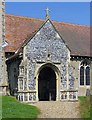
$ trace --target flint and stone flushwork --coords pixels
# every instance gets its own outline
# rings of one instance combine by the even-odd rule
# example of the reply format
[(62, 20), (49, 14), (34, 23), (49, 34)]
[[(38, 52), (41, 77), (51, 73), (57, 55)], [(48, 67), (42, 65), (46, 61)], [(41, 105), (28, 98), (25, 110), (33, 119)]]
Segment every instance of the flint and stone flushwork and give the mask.
[(68, 72), (69, 77), (69, 89), (74, 89), (74, 82), (75, 80), (73, 72), (74, 72), (74, 67), (71, 65), (68, 66), (69, 71), (68, 69), (69, 73)]
[(67, 89), (67, 69), (66, 62), (62, 64), (61, 67), (61, 91), (63, 89)]
[(5, 60), (6, 62), (4, 47), (6, 46), (5, 37), (5, 1), (4, 0), (0, 0), (0, 95), (5, 95), (9, 94), (8, 87), (8, 80), (7, 75), (6, 64)]
[(35, 90), (36, 88), (35, 74), (35, 63), (31, 61), (28, 63), (28, 89), (31, 90)]
[[(24, 93), (24, 91), (22, 92), (19, 91), (19, 100), (26, 101), (35, 101), (37, 99), (36, 96), (37, 93), (35, 92), (37, 91), (36, 86), (36, 77), (35, 75), (36, 65), (38, 62), (42, 63), (46, 63), (48, 60), (51, 63), (55, 64), (53, 65), (59, 64), (61, 67), (57, 69), (60, 71), (60, 76), (59, 76), (61, 81), (60, 83), (60, 96), (60, 100), (64, 99), (68, 99), (69, 97), (69, 91), (67, 92), (68, 87), (70, 89), (74, 87), (74, 80), (72, 67), (71, 69), (70, 66), (68, 70), (68, 65), (67, 65), (70, 60), (70, 52), (69, 50), (62, 39), (59, 35), (57, 31), (55, 29), (50, 21), (48, 20), (36, 34), (27, 44), (26, 47), (26, 51), (25, 55), (27, 58), (27, 66), (26, 70), (28, 75), (27, 79), (27, 83), (25, 80), (25, 74), (23, 78), (24, 89), (27, 84), (28, 87), (26, 88), (29, 92)], [(68, 82), (67, 75), (69, 71), (69, 85), (67, 84)], [(63, 91), (65, 91), (66, 89), (66, 92)]]

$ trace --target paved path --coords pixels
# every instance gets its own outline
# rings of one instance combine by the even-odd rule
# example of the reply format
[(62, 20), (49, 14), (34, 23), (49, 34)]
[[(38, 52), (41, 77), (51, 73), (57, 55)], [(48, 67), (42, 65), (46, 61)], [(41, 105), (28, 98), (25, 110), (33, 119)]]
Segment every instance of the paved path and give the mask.
[(41, 111), (41, 114), (37, 117), (40, 118), (80, 118), (79, 107), (79, 102), (67, 102), (53, 101), (41, 101), (34, 104), (34, 105), (38, 107)]

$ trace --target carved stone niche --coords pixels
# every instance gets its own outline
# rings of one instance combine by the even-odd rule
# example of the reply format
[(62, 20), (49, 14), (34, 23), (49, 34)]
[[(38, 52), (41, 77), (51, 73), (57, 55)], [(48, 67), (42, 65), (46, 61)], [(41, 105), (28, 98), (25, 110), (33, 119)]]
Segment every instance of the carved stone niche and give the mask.
[(69, 100), (76, 100), (77, 98), (77, 92), (75, 91), (69, 91)]
[(33, 92), (29, 93), (29, 101), (32, 101), (30, 102), (35, 101), (36, 101), (36, 92)]
[(19, 93), (18, 95), (18, 99), (19, 101), (23, 101), (23, 93)]
[(62, 91), (60, 95), (61, 95), (60, 99), (63, 100), (67, 100), (67, 92), (66, 91)]
[(23, 77), (21, 76), (19, 76), (18, 81), (18, 91), (23, 90)]
[(24, 75), (24, 66), (23, 61), (22, 61), (19, 67), (19, 75)]

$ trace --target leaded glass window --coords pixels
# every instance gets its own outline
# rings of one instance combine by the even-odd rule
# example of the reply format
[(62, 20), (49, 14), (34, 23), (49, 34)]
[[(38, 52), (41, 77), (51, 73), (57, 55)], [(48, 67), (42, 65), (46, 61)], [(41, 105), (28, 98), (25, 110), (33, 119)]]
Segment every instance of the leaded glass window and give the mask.
[(80, 69), (80, 85), (84, 85), (84, 66), (81, 66)]
[(80, 71), (80, 85), (90, 85), (90, 61), (88, 60), (83, 60), (81, 64)]
[(90, 85), (90, 68), (91, 67), (87, 66), (85, 71), (86, 73), (86, 85)]

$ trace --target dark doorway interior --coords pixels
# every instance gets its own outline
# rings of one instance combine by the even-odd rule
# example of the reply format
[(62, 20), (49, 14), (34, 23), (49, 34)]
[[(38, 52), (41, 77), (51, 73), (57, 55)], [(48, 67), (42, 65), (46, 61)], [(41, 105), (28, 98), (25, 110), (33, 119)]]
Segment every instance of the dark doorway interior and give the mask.
[(47, 67), (43, 68), (40, 72), (38, 82), (38, 93), (39, 101), (48, 101), (52, 100), (55, 101), (56, 99), (56, 75), (54, 71), (54, 70), (49, 67)]

